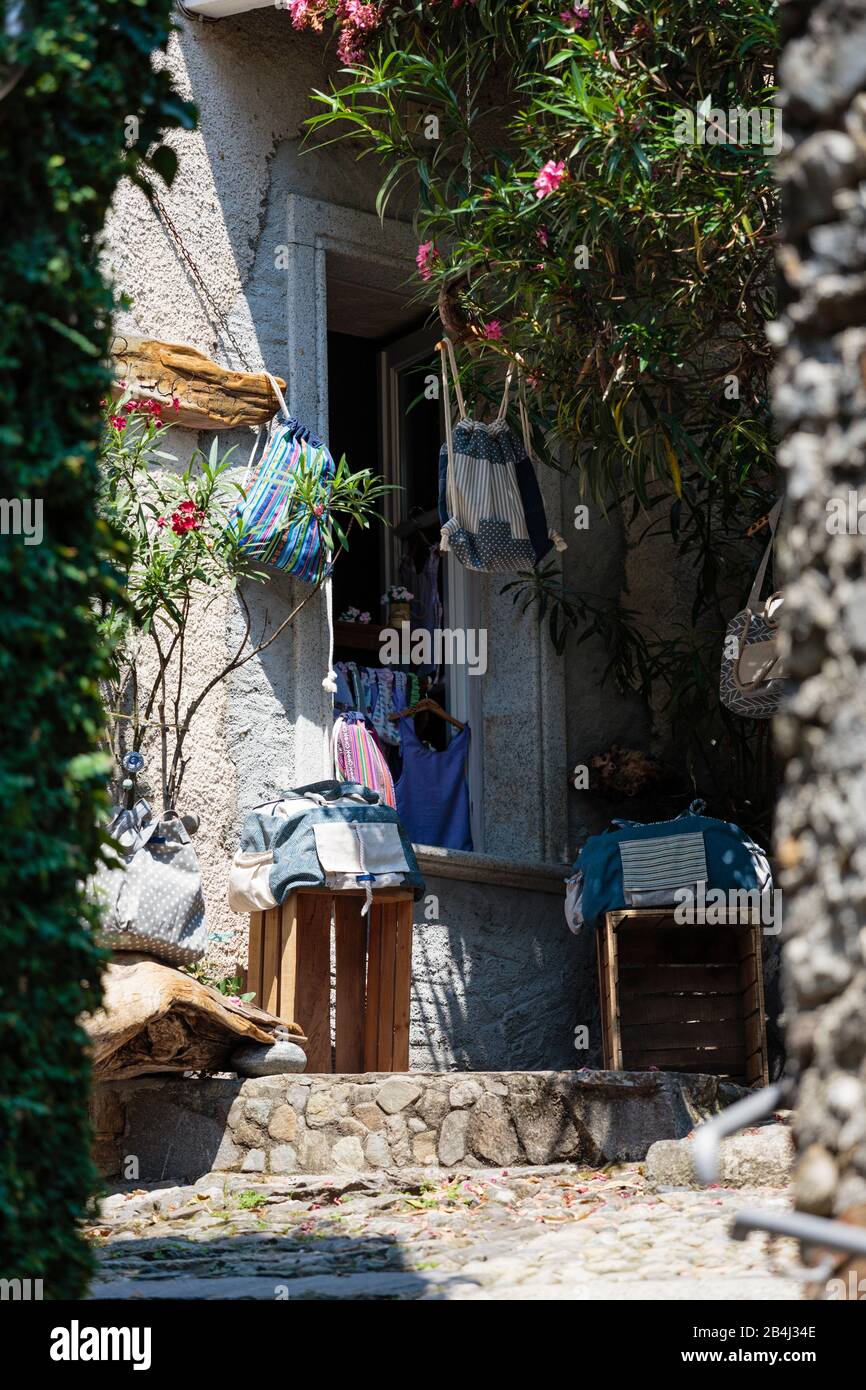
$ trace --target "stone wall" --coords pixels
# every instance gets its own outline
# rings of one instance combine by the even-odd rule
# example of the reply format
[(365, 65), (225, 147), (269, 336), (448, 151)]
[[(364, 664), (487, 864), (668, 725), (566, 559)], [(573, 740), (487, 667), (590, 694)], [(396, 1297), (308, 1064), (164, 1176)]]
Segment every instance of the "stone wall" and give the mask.
[(382, 1169), (508, 1167), (569, 1161), (598, 1167), (611, 1162), (641, 1160), (655, 1140), (685, 1137), (694, 1126), (743, 1093), (714, 1077), (655, 1073), (585, 1072), (527, 1072), (271, 1076), (252, 1080), (153, 1078), (97, 1085), (92, 1105), (99, 1163), (105, 1174), (143, 1181), (192, 1180), (212, 1171), (283, 1174)]

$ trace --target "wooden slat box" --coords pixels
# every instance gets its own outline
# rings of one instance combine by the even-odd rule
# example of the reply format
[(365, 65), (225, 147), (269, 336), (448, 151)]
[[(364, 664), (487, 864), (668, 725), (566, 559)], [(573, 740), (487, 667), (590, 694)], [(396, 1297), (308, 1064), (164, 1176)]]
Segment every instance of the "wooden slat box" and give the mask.
[(737, 921), (714, 926), (676, 923), (672, 909), (627, 909), (605, 914), (605, 926), (596, 933), (605, 1068), (616, 1070), (641, 1070), (652, 1064), (662, 1070), (714, 1073), (747, 1084), (768, 1084), (768, 1073), (760, 923)]
[[(367, 918), (361, 916), (364, 891), (332, 891), (310, 888), (289, 895), (279, 908), (251, 915), (247, 989), (256, 993), (256, 1002), (282, 1019), (299, 1022), (307, 1036), (307, 1072), (347, 1073), (408, 1071), (409, 1067), (409, 1021), (414, 894), (401, 888), (377, 891)], [(334, 1047), (331, 1041), (331, 965), (330, 936), (332, 920), (335, 934), (335, 992)]]

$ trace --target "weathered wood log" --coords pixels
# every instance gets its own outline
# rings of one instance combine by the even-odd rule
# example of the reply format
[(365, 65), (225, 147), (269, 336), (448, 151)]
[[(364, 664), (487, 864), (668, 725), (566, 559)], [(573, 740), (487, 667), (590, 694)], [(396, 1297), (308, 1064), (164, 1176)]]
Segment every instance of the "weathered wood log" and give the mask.
[(178, 970), (138, 953), (118, 953), (105, 972), (103, 1008), (82, 1020), (90, 1041), (95, 1080), (120, 1080), (148, 1074), (194, 1070), (214, 1071), (227, 1070), (230, 1055), (242, 1041), (273, 1044), (278, 1026), (302, 1046), (307, 1041), (298, 1025), (282, 1021), (253, 1005), (238, 1006), (218, 992)]
[[(122, 394), (121, 380), (136, 399), (156, 399), (164, 406), (163, 417), (166, 422), (194, 429), (219, 429), (266, 424), (278, 410), (278, 401), (266, 374), (233, 371), (220, 366), (193, 347), (134, 337), (123, 336), (114, 339), (112, 347), (117, 379), (112, 390), (116, 396)], [(286, 383), (276, 376), (280, 390), (284, 392)], [(178, 410), (172, 410), (172, 400), (178, 400)]]

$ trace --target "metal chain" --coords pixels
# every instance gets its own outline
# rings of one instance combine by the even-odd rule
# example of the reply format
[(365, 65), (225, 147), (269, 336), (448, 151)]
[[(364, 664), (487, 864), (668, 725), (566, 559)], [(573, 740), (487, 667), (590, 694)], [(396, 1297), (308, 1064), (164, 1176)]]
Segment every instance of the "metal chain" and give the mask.
[(224, 312), (213, 298), (201, 274), (186, 248), (180, 234), (167, 210), (156, 192), (152, 189), (152, 200), (158, 215), (175, 243), (179, 252), (189, 268), (191, 274), (242, 365), (250, 372), (255, 370), (250, 364), (233, 334)]
[[(470, 75), (470, 51), (467, 43), (465, 58), (465, 84), (466, 106), (466, 118), (467, 132), (471, 129), (472, 97)], [(468, 193), (471, 198), (473, 188), (473, 175), (471, 135), (467, 136), (467, 159)]]

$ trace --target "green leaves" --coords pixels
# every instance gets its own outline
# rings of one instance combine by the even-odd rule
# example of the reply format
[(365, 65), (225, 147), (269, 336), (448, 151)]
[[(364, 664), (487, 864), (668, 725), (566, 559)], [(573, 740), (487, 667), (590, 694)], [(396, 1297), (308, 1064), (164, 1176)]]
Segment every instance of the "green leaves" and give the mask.
[[(0, 757), (0, 944), (11, 967), (0, 978), (0, 1233), (5, 1269), (22, 1278), (44, 1279), (46, 1298), (77, 1299), (85, 1294), (92, 1259), (79, 1234), (79, 1221), (96, 1182), (87, 1112), (90, 1072), (79, 1018), (98, 1006), (103, 952), (95, 945), (96, 911), (82, 892), (102, 850), (108, 761), (99, 744), (105, 720), (98, 682), (111, 676), (108, 643), (129, 629), (120, 605), (102, 633), (94, 626), (94, 610), (118, 600), (112, 565), (122, 571), (124, 558), (96, 509), (99, 402), (105, 396), (113, 296), (103, 279), (98, 254), (106, 213), (123, 173), (135, 175), (143, 149), (159, 148), (165, 128), (190, 122), (191, 113), (151, 55), (166, 46), (171, 24), (169, 1), (43, 0), (28, 7), (17, 34), (10, 22), (0, 33), (0, 68), (23, 68), (20, 79), (3, 101), (0, 125), (0, 204), (4, 212), (0, 248), (0, 413), (0, 496), (43, 499), (45, 540), (31, 547), (4, 536), (0, 554), (4, 735)], [(142, 113), (139, 148), (124, 147), (124, 120), (130, 112)]]

